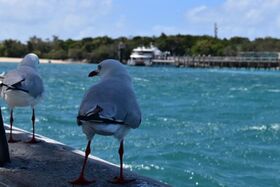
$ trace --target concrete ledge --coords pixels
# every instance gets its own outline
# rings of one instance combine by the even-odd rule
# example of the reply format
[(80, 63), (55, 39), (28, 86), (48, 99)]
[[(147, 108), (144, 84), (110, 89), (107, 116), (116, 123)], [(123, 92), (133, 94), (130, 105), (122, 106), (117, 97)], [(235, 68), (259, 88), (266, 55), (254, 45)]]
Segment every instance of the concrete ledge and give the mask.
[[(11, 160), (12, 162), (4, 166), (6, 167), (0, 167), (0, 187), (39, 187), (53, 187), (72, 186), (67, 182), (78, 177), (82, 165), (84, 153), (74, 149), (54, 140), (38, 135), (36, 135), (41, 142), (37, 144), (32, 144), (23, 143), (31, 138), (31, 134), (21, 129), (16, 128), (13, 130), (15, 139), (20, 139), (21, 142), (13, 144), (9, 144)], [(90, 156), (86, 170), (86, 177), (90, 180), (96, 180), (96, 183), (88, 186), (96, 186), (100, 187), (107, 186), (119, 186), (121, 185), (111, 184), (106, 181), (113, 178), (119, 174), (119, 170), (118, 166), (93, 156)], [(125, 177), (130, 178), (135, 178), (137, 181), (121, 186), (142, 186), (144, 187), (149, 186), (154, 187), (169, 186), (147, 177), (140, 176), (133, 172), (126, 170), (124, 172)], [(6, 133), (8, 133), (8, 127), (5, 125)]]

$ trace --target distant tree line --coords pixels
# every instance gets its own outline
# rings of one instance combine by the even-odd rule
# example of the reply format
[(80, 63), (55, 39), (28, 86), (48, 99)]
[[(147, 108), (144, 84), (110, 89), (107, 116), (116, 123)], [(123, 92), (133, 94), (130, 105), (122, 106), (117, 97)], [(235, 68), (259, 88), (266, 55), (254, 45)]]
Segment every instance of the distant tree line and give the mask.
[(119, 59), (119, 49), (122, 47), (123, 60), (127, 60), (133, 48), (140, 46), (149, 46), (151, 43), (163, 51), (170, 51), (172, 55), (180, 56), (187, 55), (191, 55), (195, 56), (200, 55), (223, 56), (234, 56), (238, 54), (238, 52), (251, 51), (280, 51), (280, 39), (268, 37), (264, 38), (258, 38), (252, 41), (245, 37), (233, 37), (229, 39), (220, 39), (209, 36), (177, 35), (167, 35), (163, 33), (157, 37), (156, 36), (150, 37), (136, 36), (132, 38), (121, 37), (114, 39), (106, 36), (93, 38), (90, 37), (79, 40), (75, 40), (69, 39), (65, 40), (59, 39), (56, 35), (51, 39), (44, 40), (35, 36), (31, 37), (25, 44), (17, 40), (9, 39), (0, 42), (0, 56), (9, 57), (23, 57), (26, 53), (33, 52), (37, 54), (40, 58), (55, 59), (62, 59), (85, 60), (90, 63), (96, 63), (103, 59), (110, 58)]

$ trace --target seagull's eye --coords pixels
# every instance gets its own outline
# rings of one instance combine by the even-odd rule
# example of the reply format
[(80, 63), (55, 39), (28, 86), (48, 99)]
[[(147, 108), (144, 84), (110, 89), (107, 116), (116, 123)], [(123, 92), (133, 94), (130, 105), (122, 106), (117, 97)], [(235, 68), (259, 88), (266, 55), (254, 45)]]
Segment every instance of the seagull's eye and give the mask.
[(101, 65), (98, 65), (97, 68), (100, 72), (101, 69)]

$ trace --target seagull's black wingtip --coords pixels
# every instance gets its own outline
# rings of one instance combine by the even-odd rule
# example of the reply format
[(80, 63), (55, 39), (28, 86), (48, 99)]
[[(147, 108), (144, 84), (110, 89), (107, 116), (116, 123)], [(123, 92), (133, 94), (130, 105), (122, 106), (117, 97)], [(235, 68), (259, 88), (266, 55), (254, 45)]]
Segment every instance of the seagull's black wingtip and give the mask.
[(78, 126), (81, 126), (82, 124), (82, 123), (79, 118), (79, 117), (78, 115), (76, 121)]

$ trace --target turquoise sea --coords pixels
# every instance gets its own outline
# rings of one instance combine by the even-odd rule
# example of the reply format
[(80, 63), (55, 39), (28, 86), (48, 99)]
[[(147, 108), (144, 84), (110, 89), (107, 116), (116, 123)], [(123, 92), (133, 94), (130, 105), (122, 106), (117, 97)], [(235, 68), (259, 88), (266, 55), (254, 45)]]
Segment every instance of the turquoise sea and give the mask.
[[(205, 186), (272, 187), (280, 186), (280, 72), (271, 70), (204, 69), (153, 67), (127, 67), (133, 79), (134, 85), (143, 114), (143, 121), (139, 129), (132, 130), (125, 140), (125, 167), (138, 173), (164, 182), (174, 186)], [(76, 125), (75, 118), (84, 92), (99, 79), (87, 77), (88, 72), (95, 69), (95, 65), (79, 64), (64, 65), (46, 64), (40, 64), (39, 69), (44, 81), (46, 92), (44, 100), (37, 108), (37, 133), (55, 139), (75, 148), (83, 150), (86, 145), (86, 139), (80, 127)], [(92, 154), (106, 160), (118, 164), (118, 141), (111, 137), (96, 136), (92, 144)], [(27, 108), (17, 108), (15, 112), (15, 126), (31, 131), (31, 110)], [(9, 70), (16, 67), (16, 64), (0, 63), (0, 72)], [(5, 104), (1, 101), (5, 122), (8, 123), (8, 110)]]

